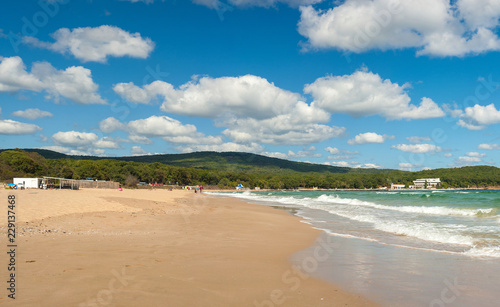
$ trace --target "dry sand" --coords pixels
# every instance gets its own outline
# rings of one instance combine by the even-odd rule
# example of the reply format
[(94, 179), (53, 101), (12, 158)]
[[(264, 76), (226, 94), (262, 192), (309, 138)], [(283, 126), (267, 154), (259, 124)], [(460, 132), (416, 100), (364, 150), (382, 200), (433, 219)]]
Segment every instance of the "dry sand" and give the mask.
[(76, 191), (40, 190), (15, 191), (17, 201), (16, 212), (16, 301), (7, 297), (9, 259), (7, 245), (7, 190), (0, 190), (0, 225), (2, 232), (0, 251), (0, 270), (1, 274), (0, 305), (9, 306), (266, 306), (376, 306), (359, 295), (347, 293), (326, 282), (310, 277), (300, 270), (295, 270), (288, 261), (293, 253), (311, 245), (320, 233), (286, 212), (233, 199), (196, 194), (184, 191), (146, 190), (88, 190)]

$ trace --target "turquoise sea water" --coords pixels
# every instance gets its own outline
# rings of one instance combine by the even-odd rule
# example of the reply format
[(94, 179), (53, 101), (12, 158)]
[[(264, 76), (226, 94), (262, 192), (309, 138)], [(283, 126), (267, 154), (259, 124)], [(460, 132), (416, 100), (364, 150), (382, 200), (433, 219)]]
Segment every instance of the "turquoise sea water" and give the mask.
[(454, 306), (459, 307), (482, 306), (499, 306), (500, 272), (500, 191), (285, 191), (261, 192), (245, 192), (213, 193), (244, 199), (252, 203), (274, 206), (293, 211), (314, 227), (326, 231), (321, 237), (322, 242), (328, 242), (329, 251), (327, 260), (318, 258), (317, 249), (323, 248), (325, 243), (314, 245), (293, 255), (291, 261), (295, 266), (305, 268), (312, 263), (318, 266), (309, 272), (313, 276), (329, 281), (351, 292), (361, 294), (385, 306), (411, 307), (416, 306)]
[(378, 242), (382, 244), (440, 252), (460, 254), (471, 257), (500, 258), (500, 191), (285, 191), (261, 192), (248, 191), (244, 192), (220, 193), (225, 195), (241, 198), (260, 203), (277, 205), (296, 210), (297, 214), (305, 218), (313, 227), (321, 229), (333, 235), (358, 238)]

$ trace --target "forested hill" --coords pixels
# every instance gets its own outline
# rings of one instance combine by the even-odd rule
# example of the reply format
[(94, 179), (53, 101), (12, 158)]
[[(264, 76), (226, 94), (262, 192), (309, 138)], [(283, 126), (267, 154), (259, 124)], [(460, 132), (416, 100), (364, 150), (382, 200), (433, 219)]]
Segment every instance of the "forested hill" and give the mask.
[(160, 163), (173, 166), (186, 167), (211, 170), (222, 170), (240, 172), (263, 172), (263, 173), (288, 170), (299, 172), (316, 172), (320, 173), (324, 172), (335, 173), (362, 173), (367, 174), (388, 172), (393, 170), (369, 169), (358, 169), (292, 161), (264, 156), (256, 154), (239, 152), (198, 152), (182, 154), (169, 154), (117, 157), (74, 156), (64, 154), (48, 150), (40, 149), (22, 149), (27, 152), (35, 152), (47, 159), (97, 160), (108, 159), (123, 161), (127, 161), (149, 163)]
[(169, 155), (119, 158), (73, 157), (47, 151), (25, 151), (17, 149), (0, 151), (0, 180), (9, 182), (14, 177), (37, 177), (48, 176), (75, 179), (113, 180), (134, 188), (138, 182), (167, 184), (215, 186), (219, 188), (233, 188), (240, 184), (252, 188), (257, 187), (275, 189), (290, 189), (315, 187), (329, 189), (374, 189), (382, 186), (390, 187), (391, 183), (410, 185), (418, 178), (441, 178), (443, 188), (493, 187), (498, 188), (500, 184), (500, 168), (489, 166), (475, 166), (414, 172), (370, 170), (341, 168), (295, 162), (249, 154), (237, 153), (199, 153), (180, 155)]

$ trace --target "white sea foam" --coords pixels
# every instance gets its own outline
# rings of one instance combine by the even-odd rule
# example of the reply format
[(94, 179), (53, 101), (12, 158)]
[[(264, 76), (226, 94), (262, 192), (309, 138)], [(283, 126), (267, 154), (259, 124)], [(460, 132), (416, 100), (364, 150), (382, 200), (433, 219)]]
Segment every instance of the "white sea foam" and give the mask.
[(500, 247), (496, 246), (492, 247), (491, 246), (489, 247), (474, 247), (463, 253), (464, 254), (468, 256), (477, 257), (487, 257), (500, 258)]
[(360, 206), (370, 207), (378, 209), (386, 210), (390, 210), (402, 212), (413, 213), (437, 215), (446, 215), (469, 216), (483, 216), (496, 214), (496, 210), (491, 208), (487, 209), (462, 209), (443, 207), (435, 206), (437, 207), (413, 206), (390, 206), (377, 204), (372, 202), (362, 201), (357, 199), (341, 198), (337, 196), (326, 195), (322, 195), (316, 200), (327, 202)]
[(432, 223), (422, 222), (416, 222), (400, 220), (394, 221), (389, 221), (372, 215), (362, 214), (358, 214), (354, 212), (329, 212), (354, 220), (372, 224), (375, 229), (394, 234), (408, 236), (428, 241), (451, 244), (457, 244), (470, 246), (474, 246), (474, 239), (470, 236), (462, 235), (451, 227), (446, 228)]
[[(412, 205), (415, 201), (402, 198), (398, 205), (390, 205), (395, 202), (379, 204), (376, 199), (362, 200), (363, 199), (344, 197), (357, 194), (340, 193), (341, 196), (334, 194), (315, 194), (257, 193), (246, 191), (247, 192), (217, 193), (212, 193), (217, 195), (230, 196), (262, 202), (269, 202), (302, 207), (317, 210), (321, 210), (337, 216), (362, 223), (374, 230), (382, 231), (390, 235), (385, 239), (376, 238), (382, 243), (391, 245), (390, 236), (396, 235), (415, 239), (408, 240), (408, 247), (413, 248), (413, 244), (411, 240), (418, 239), (430, 242), (465, 246), (470, 249), (462, 254), (469, 256), (494, 257), (500, 257), (500, 247), (496, 248), (492, 238), (500, 234), (496, 225), (484, 224), (478, 221), (493, 221), (485, 217), (493, 217), (495, 222), (500, 223), (496, 208), (460, 208), (443, 206), (438, 202), (432, 202), (433, 206)], [(326, 225), (323, 230), (334, 235), (371, 240), (369, 234), (364, 239), (346, 229), (339, 232), (334, 230), (334, 225)], [(377, 192), (377, 194), (400, 193), (432, 196), (427, 192)], [(312, 219), (304, 222), (323, 228), (324, 223), (320, 226)], [(308, 218), (306, 210), (303, 217)], [(422, 244), (417, 246), (422, 249)], [(472, 220), (478, 217), (482, 219)]]

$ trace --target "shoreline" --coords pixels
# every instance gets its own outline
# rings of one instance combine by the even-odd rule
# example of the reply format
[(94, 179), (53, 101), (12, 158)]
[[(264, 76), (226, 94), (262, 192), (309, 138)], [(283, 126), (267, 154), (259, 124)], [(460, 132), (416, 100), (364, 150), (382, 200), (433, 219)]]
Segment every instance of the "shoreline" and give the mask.
[[(329, 249), (325, 246), (317, 258), (310, 258), (297, 267), (290, 262), (293, 254), (322, 242), (317, 240), (321, 232), (304, 223), (299, 218), (282, 211), (231, 198), (202, 195), (181, 191), (87, 190), (73, 191), (40, 191), (27, 190), (14, 192), (18, 197), (17, 219), (19, 250), (17, 265), (19, 270), (18, 297), (13, 305), (26, 306), (50, 306), (56, 304), (83, 306), (102, 305), (119, 306), (154, 305), (187, 306), (330, 306), (334, 305), (377, 306), (360, 295), (348, 293), (328, 282), (310, 277)], [(0, 228), (5, 229), (6, 212), (0, 212)], [(10, 304), (4, 291), (0, 295), (0, 305)], [(0, 191), (0, 197), (5, 199), (10, 191)], [(6, 256), (1, 256), (2, 263), (7, 263)]]

